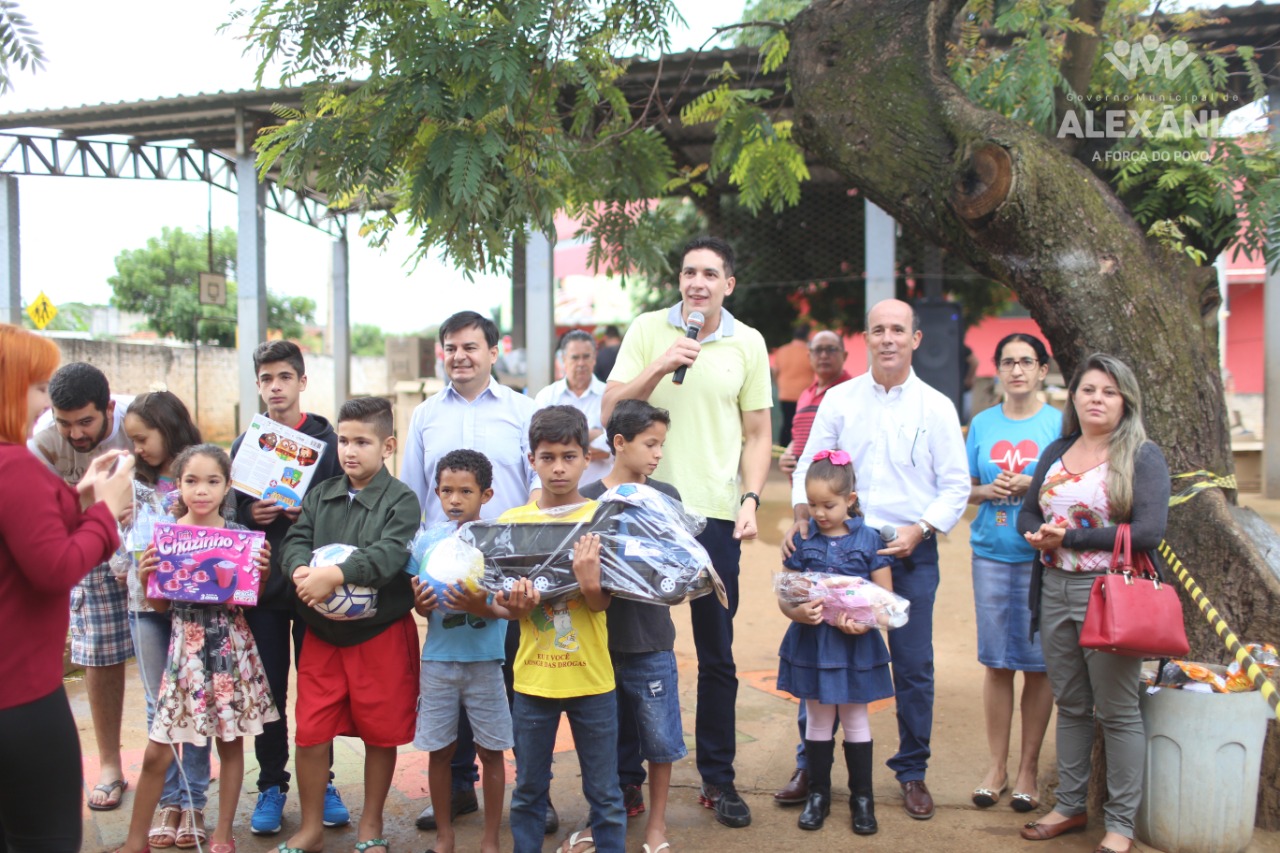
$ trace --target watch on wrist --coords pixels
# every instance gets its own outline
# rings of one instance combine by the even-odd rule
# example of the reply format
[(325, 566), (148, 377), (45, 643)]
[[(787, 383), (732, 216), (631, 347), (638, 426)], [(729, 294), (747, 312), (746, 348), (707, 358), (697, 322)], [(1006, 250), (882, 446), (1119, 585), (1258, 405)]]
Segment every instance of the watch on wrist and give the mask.
[(934, 529), (926, 522), (920, 519), (917, 523), (922, 532), (922, 538), (925, 540), (931, 539), (934, 534)]
[(744, 505), (748, 499), (753, 499), (758, 510), (761, 504), (760, 496), (754, 492), (745, 492), (740, 499), (740, 506)]

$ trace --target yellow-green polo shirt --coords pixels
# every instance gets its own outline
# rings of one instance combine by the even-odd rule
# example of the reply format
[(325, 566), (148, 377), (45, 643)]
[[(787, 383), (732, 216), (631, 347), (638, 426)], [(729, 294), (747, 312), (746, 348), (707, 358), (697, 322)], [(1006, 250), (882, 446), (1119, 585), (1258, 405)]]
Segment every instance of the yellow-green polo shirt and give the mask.
[[(705, 340), (694, 364), (688, 370), (682, 385), (675, 385), (670, 374), (662, 377), (647, 402), (670, 411), (671, 421), (663, 458), (653, 476), (676, 486), (686, 508), (711, 518), (735, 520), (739, 504), (738, 477), (743, 439), (742, 412), (771, 408), (772, 397), (766, 345), (761, 334), (723, 310), (719, 329)], [(647, 313), (635, 319), (626, 334), (608, 381), (629, 383), (684, 334), (679, 303), (671, 308)]]

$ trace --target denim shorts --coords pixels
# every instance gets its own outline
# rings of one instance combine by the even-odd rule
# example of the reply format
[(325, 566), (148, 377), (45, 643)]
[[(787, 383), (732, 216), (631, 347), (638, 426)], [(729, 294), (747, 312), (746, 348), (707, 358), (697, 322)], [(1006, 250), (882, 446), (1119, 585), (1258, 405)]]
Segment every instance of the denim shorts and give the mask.
[(413, 743), (418, 750), (438, 751), (457, 741), (460, 710), (465, 708), (477, 746), (487, 750), (504, 751), (513, 747), (512, 720), (502, 673), (502, 660), (468, 662), (422, 661), (417, 726)]
[(652, 764), (674, 763), (687, 755), (682, 727), (676, 661), (672, 650), (637, 653), (612, 653), (618, 702), (628, 704), (636, 721), (641, 755)]
[(1028, 602), (1032, 563), (1007, 563), (973, 556), (972, 570), (978, 641), (978, 659), (986, 667), (1031, 672), (1045, 672), (1045, 665), (1040, 642), (1030, 640), (1030, 608)]

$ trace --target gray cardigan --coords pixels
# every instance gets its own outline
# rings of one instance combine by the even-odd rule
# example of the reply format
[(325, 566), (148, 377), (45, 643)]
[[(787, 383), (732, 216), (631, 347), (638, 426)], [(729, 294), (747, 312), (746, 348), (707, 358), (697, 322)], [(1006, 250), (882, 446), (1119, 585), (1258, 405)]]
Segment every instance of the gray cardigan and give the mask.
[[(1167, 463), (1159, 447), (1148, 440), (1137, 452), (1134, 465), (1133, 504), (1129, 522), (1132, 550), (1154, 552), (1164, 537), (1168, 513), (1171, 484)], [(1045, 449), (1036, 465), (1036, 473), (1026, 493), (1018, 518), (1018, 531), (1025, 534), (1037, 531), (1045, 520), (1039, 502), (1040, 491), (1047, 471), (1080, 437), (1078, 433), (1056, 440)], [(1115, 545), (1116, 526), (1066, 530), (1062, 547), (1078, 550), (1112, 551)], [(1038, 551), (1032, 569), (1029, 605), (1032, 613), (1031, 634), (1033, 638), (1039, 626), (1041, 580), (1044, 568)], [(1160, 577), (1164, 579), (1159, 556), (1152, 552), (1152, 563)]]

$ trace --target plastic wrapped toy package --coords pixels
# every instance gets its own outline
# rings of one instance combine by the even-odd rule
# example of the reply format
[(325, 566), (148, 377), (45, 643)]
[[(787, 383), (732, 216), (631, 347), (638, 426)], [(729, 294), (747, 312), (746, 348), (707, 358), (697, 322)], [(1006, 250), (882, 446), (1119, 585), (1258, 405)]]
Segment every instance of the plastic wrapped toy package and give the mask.
[(830, 573), (786, 571), (774, 574), (774, 589), (780, 601), (793, 605), (821, 599), (823, 621), (834, 626), (842, 612), (856, 623), (887, 629), (900, 628), (908, 622), (909, 601), (864, 578)]
[(155, 524), (175, 521), (170, 511), (177, 497), (176, 489), (162, 495), (153, 487), (135, 480), (133, 484), (134, 490), (133, 511), (129, 523), (120, 528), (121, 546), (109, 562), (111, 573), (117, 577), (125, 577), (142, 553), (152, 542)]
[[(544, 600), (553, 602), (577, 594), (578, 585), (572, 570), (573, 548), (582, 535), (593, 532), (601, 537), (601, 587), (613, 595), (646, 603), (671, 605), (712, 593), (727, 607), (727, 597), (706, 551), (694, 537), (705, 527), (705, 519), (687, 512), (679, 502), (650, 487), (638, 484), (623, 484), (605, 492), (591, 520), (578, 522), (548, 521), (535, 524), (476, 522), (462, 526), (457, 539), (478, 549), (484, 556), (483, 585), (492, 592), (510, 588), (517, 578), (530, 578)], [(566, 516), (580, 508), (576, 505), (548, 512), (552, 518)]]
[[(1232, 693), (1237, 692), (1246, 692), (1258, 689), (1238, 662), (1234, 661), (1226, 668), (1179, 660), (1171, 660), (1164, 663), (1161, 669), (1144, 669), (1141, 679), (1144, 684), (1152, 687), (1182, 689), (1194, 692)], [(1250, 643), (1244, 648), (1254, 659), (1265, 676), (1270, 677), (1280, 666), (1280, 658), (1274, 645), (1266, 643)]]
[(460, 583), (473, 590), (480, 588), (484, 573), (484, 557), (476, 548), (460, 540), (456, 535), (458, 528), (455, 523), (443, 522), (434, 526), (421, 528), (410, 543), (410, 557), (406, 567), (406, 572), (434, 589), (439, 608), (445, 612), (454, 612), (444, 605), (444, 588)]

